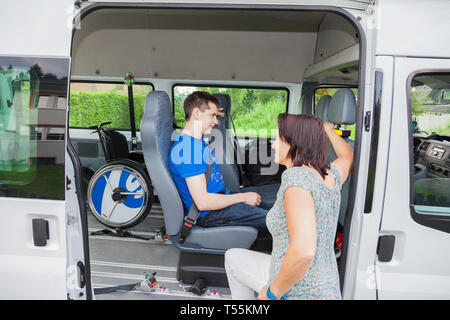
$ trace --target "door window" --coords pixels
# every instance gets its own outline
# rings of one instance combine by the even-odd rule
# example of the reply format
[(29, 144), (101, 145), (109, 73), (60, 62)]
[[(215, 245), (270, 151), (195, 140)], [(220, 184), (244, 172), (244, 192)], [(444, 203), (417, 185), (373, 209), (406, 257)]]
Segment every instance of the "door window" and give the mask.
[(65, 190), (64, 185), (65, 134), (67, 95), (67, 78), (70, 62), (66, 59), (54, 59), (14, 58), (0, 57), (0, 196), (9, 197), (55, 199), (64, 199)]
[[(98, 125), (103, 122), (109, 121), (113, 122), (108, 127), (125, 130), (130, 130), (130, 120), (128, 90), (127, 84), (121, 83), (78, 82), (77, 82), (71, 82), (70, 101), (70, 111), (69, 126), (76, 128), (86, 128), (93, 125)], [(133, 84), (133, 98), (135, 113), (135, 121), (136, 129), (139, 130), (144, 110), (146, 95), (153, 90), (152, 84)]]
[(183, 127), (185, 122), (183, 106), (184, 99), (191, 93), (195, 91), (205, 91), (211, 94), (229, 94), (231, 101), (231, 118), (238, 137), (255, 137), (274, 138), (278, 126), (277, 121), (278, 114), (282, 113), (287, 111), (288, 93), (288, 89), (258, 88), (242, 88), (183, 86), (179, 85), (174, 87), (173, 91), (174, 99), (174, 107), (175, 119), (178, 126)]
[(412, 151), (412, 197), (414, 209), (418, 213), (450, 214), (450, 73), (422, 73), (414, 76), (410, 82), (409, 99), (409, 106), (411, 115)]

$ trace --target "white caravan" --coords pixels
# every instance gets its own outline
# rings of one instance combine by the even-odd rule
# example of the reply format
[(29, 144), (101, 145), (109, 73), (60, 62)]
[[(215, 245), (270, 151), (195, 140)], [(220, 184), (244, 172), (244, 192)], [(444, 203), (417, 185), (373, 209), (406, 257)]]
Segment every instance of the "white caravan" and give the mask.
[[(154, 143), (159, 133), (147, 125), (163, 114), (162, 106), (152, 106), (154, 95), (167, 96), (171, 106), (166, 116), (182, 124), (179, 101), (194, 89), (203, 88), (227, 98), (230, 118), (236, 126), (233, 137), (244, 152), (252, 148), (252, 141), (270, 143), (270, 134), (246, 134), (246, 127), (271, 127), (280, 112), (315, 114), (340, 126), (354, 148), (354, 167), (342, 197), (337, 254), (343, 299), (450, 299), (450, 45), (448, 41), (450, 2), (434, 0), (308, 0), (190, 1), (15, 0), (1, 2), (0, 39), (0, 220), (3, 227), (0, 236), (0, 299), (95, 299), (95, 289), (141, 281), (147, 273), (155, 273), (160, 285), (147, 292), (131, 291), (126, 294), (145, 299), (157, 299), (166, 294), (175, 299), (190, 299), (198, 296), (181, 289), (201, 277), (206, 278), (207, 286), (216, 288), (222, 295), (204, 294), (198, 297), (228, 298), (223, 266), (223, 251), (234, 245), (249, 247), (254, 245), (251, 230), (207, 230), (206, 239), (222, 239), (221, 245), (202, 239), (198, 228), (183, 244), (178, 240), (182, 216), (179, 197), (170, 187), (170, 179), (158, 161), (164, 157)], [(137, 236), (161, 235), (151, 240), (91, 234), (105, 227), (93, 216), (96, 205), (86, 200), (86, 186), (104, 164), (106, 155), (98, 137), (89, 126), (109, 121), (115, 130), (125, 136), (133, 154), (140, 154), (153, 185), (147, 188), (157, 196), (143, 219), (127, 230)], [(240, 184), (262, 181), (261, 171), (254, 172), (245, 164), (238, 164)], [(124, 77), (128, 72), (134, 75), (133, 94), (127, 93)], [(338, 101), (338, 92), (356, 94), (353, 100)], [(125, 202), (119, 189), (114, 203)], [(109, 298), (119, 298), (111, 291)]]

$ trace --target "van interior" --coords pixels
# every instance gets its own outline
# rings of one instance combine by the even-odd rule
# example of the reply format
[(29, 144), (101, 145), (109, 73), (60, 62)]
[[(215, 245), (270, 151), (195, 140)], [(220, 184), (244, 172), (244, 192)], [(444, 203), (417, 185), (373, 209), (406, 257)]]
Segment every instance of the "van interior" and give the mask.
[[(98, 7), (82, 18), (73, 36), (70, 87), (69, 132), (70, 140), (80, 160), (89, 235), (90, 270), (94, 289), (104, 288), (138, 282), (153, 275), (159, 285), (146, 292), (139, 290), (126, 291), (122, 290), (96, 295), (97, 299), (230, 299), (230, 294), (223, 264), (224, 252), (230, 247), (241, 247), (271, 253), (270, 236), (258, 234), (253, 228), (224, 227), (220, 228), (201, 228), (195, 225), (184, 243), (180, 243), (179, 234), (185, 212), (167, 167), (167, 159), (172, 131), (182, 127), (184, 119), (182, 104), (184, 97), (196, 90), (204, 90), (216, 95), (225, 114), (217, 129), (231, 132), (232, 148), (237, 154), (224, 170), (227, 185), (249, 187), (281, 181), (282, 165), (268, 174), (263, 171), (271, 164), (259, 157), (250, 164), (250, 155), (258, 148), (267, 147), (262, 154), (271, 160), (270, 142), (276, 137), (270, 133), (277, 129), (277, 115), (282, 112), (315, 114), (324, 121), (330, 121), (340, 128), (345, 138), (353, 147), (358, 135), (355, 129), (358, 106), (357, 102), (360, 74), (361, 36), (352, 20), (339, 11), (299, 10), (211, 8)], [(125, 158), (141, 163), (146, 169), (153, 193), (148, 214), (118, 237), (115, 230), (104, 225), (92, 214), (87, 198), (89, 181), (106, 162), (106, 151), (110, 160)], [(347, 209), (351, 202), (349, 178), (344, 185), (336, 239), (336, 256), (341, 269), (345, 245), (341, 247)], [(126, 138), (125, 146), (118, 142), (104, 148), (96, 131), (88, 127), (111, 121), (106, 127)], [(131, 93), (123, 78), (130, 73), (134, 76)], [(198, 293), (193, 286), (200, 278), (207, 284)], [(337, 157), (330, 146), (330, 161)]]

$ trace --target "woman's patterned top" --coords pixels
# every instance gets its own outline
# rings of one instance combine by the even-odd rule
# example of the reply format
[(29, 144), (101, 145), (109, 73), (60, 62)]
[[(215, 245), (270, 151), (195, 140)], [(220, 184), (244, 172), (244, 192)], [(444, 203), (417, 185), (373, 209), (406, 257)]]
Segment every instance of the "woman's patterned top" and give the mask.
[(314, 202), (317, 229), (316, 234), (317, 238), (316, 253), (311, 266), (304, 276), (286, 293), (286, 299), (341, 299), (338, 272), (334, 248), (334, 243), (340, 204), (342, 182), (340, 174), (335, 166), (331, 165), (329, 172), (335, 176), (335, 188), (330, 188), (325, 185), (321, 177), (306, 167), (294, 167), (286, 169), (283, 173), (281, 185), (277, 195), (277, 199), (272, 209), (268, 212), (266, 220), (267, 226), (273, 238), (273, 249), (271, 257), (269, 285), (273, 282), (279, 271), (290, 241), (284, 203), (284, 194), (287, 188), (294, 186), (302, 188), (310, 193)]

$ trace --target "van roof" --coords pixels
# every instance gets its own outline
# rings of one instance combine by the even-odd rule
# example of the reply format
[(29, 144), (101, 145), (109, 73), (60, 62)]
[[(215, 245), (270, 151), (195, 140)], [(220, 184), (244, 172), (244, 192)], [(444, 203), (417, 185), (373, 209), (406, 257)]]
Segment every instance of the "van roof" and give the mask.
[[(343, 8), (361, 10), (366, 10), (375, 3), (375, 0), (280, 0), (261, 0), (257, 1), (251, 0), (246, 0), (245, 3), (247, 5), (255, 4), (274, 5), (310, 5), (315, 6), (324, 5)], [(217, 1), (211, 1), (185, 0), (166, 0), (165, 3), (199, 4), (206, 3), (216, 3), (221, 5), (226, 4), (243, 4), (242, 1), (227, 0)], [(159, 0), (142, 0), (139, 2), (143, 3), (162, 2)], [(133, 3), (137, 2), (134, 0), (122, 0), (119, 2), (126, 3), (128, 2)], [(110, 0), (95, 0), (95, 2), (110, 2)]]
[[(166, 79), (269, 82), (298, 83), (303, 81), (306, 69), (321, 62), (319, 69), (309, 70), (309, 75), (325, 71), (329, 73), (330, 66), (336, 69), (332, 75), (335, 82), (353, 84), (357, 83), (358, 75), (359, 41), (356, 30), (346, 18), (335, 13), (324, 11), (298, 11), (254, 10), (210, 8), (199, 10), (192, 10), (180, 8), (102, 8), (87, 15), (81, 22), (81, 27), (75, 32), (72, 49), (72, 77), (121, 77), (127, 72), (132, 72), (136, 78), (153, 79)], [(345, 59), (331, 59), (332, 65), (323, 60), (340, 53)], [(349, 53), (342, 55), (342, 50), (349, 48)]]

